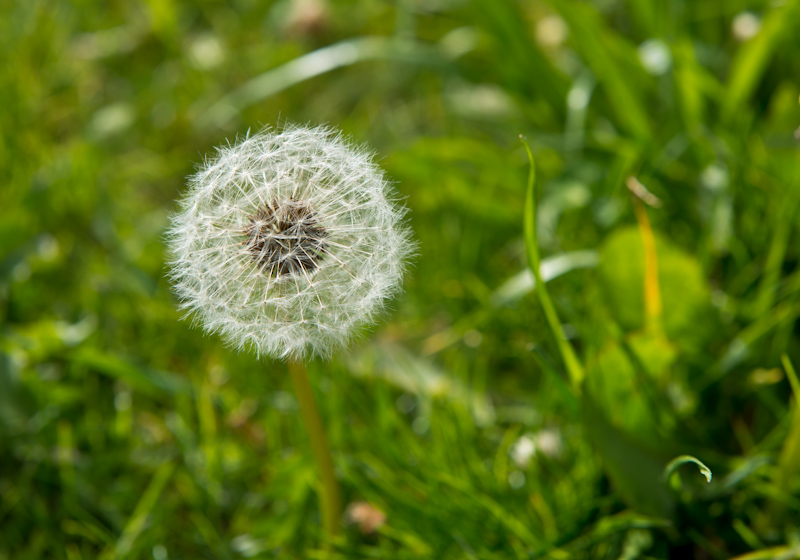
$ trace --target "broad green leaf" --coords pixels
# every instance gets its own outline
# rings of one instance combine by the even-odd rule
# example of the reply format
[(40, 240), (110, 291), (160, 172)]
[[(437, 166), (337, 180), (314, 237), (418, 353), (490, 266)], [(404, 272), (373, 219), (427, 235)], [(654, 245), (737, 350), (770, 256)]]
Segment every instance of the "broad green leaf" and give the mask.
[(657, 424), (648, 395), (642, 389), (643, 379), (620, 344), (612, 343), (605, 348), (590, 362), (584, 387), (586, 391), (590, 393), (594, 403), (604, 414), (608, 422), (617, 429), (640, 441), (650, 440), (655, 435)]
[(676, 352), (672, 345), (660, 335), (644, 332), (637, 332), (618, 342), (609, 343), (589, 361), (585, 388), (591, 395), (597, 407), (602, 410), (608, 420), (613, 426), (647, 447), (655, 448), (665, 432), (669, 431), (675, 423), (673, 410), (667, 404), (661, 390), (669, 376), (669, 369), (676, 359)]
[[(696, 259), (656, 234), (656, 246), (663, 311), (662, 316), (663, 327), (668, 339), (684, 347), (697, 348), (708, 335), (710, 301), (708, 289), (700, 266)], [(645, 327), (644, 286), (644, 250), (640, 232), (635, 228), (631, 227), (618, 230), (609, 237), (601, 248), (601, 260), (598, 269), (602, 285), (612, 312), (624, 329), (633, 330)]]
[(674, 510), (675, 503), (667, 488), (660, 483), (666, 461), (655, 453), (646, 449), (612, 424), (587, 389), (583, 394), (583, 410), (584, 426), (588, 436), (601, 456), (606, 470), (620, 496), (634, 509), (641, 513), (670, 518)]

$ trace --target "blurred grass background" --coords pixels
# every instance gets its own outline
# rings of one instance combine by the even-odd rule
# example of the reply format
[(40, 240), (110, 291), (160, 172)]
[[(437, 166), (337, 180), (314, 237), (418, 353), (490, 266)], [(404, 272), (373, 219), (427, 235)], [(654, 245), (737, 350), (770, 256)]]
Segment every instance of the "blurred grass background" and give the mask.
[[(232, 558), (520, 558), (800, 558), (800, 416), (793, 398), (800, 390), (791, 365), (800, 362), (798, 245), (800, 85), (800, 2), (752, 0), (415, 0), (147, 1), (11, 0), (0, 9), (0, 559)], [(406, 200), (420, 251), (403, 293), (382, 325), (334, 362), (309, 364), (349, 509), (344, 534), (325, 551), (315, 491), (316, 474), (284, 364), (236, 354), (179, 318), (165, 275), (163, 231), (192, 167), (225, 138), (284, 121), (333, 124), (372, 148)], [(522, 232), (527, 160), (518, 135), (528, 137), (537, 161), (537, 227), (543, 274), (565, 329), (587, 372), (583, 386), (571, 385), (533, 290)], [(689, 464), (665, 480), (666, 463), (683, 453), (695, 456), (714, 471), (710, 484)], [(647, 208), (625, 188), (633, 176), (653, 194)]]

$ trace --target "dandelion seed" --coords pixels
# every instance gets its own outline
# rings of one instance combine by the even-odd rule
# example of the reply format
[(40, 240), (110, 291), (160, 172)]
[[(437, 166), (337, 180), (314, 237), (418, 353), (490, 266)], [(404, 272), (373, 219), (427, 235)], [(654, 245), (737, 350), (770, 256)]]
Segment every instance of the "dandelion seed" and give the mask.
[(403, 221), (406, 210), (395, 202), (390, 184), (365, 150), (351, 144), (330, 128), (288, 126), (280, 132), (264, 131), (223, 147), (189, 179), (189, 188), (167, 234), (172, 257), (171, 277), (182, 307), (210, 332), (218, 332), (237, 349), (252, 348), (258, 354), (297, 360), (315, 355), (326, 357), (347, 344), (360, 327), (374, 320), (387, 299), (398, 291), (408, 256), (415, 250)]

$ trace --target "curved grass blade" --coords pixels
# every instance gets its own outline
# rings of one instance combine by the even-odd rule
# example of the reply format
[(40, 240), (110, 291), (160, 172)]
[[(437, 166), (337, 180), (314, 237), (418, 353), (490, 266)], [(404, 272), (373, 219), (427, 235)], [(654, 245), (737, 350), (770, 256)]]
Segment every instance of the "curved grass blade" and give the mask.
[(664, 469), (664, 480), (667, 481), (680, 465), (687, 463), (695, 463), (698, 467), (701, 473), (706, 479), (709, 484), (712, 478), (712, 472), (704, 463), (692, 456), (688, 455), (681, 455), (672, 460)]
[(223, 126), (244, 109), (256, 103), (304, 81), (339, 68), (350, 66), (360, 62), (378, 60), (393, 60), (428, 66), (445, 63), (446, 59), (445, 53), (415, 41), (389, 37), (359, 37), (339, 42), (319, 49), (301, 56), (256, 76), (225, 96), (198, 117), (197, 126), (201, 128), (217, 126)]
[(524, 237), (528, 262), (535, 279), (536, 293), (545, 314), (546, 319), (551, 330), (556, 339), (561, 356), (573, 385), (573, 389), (578, 392), (584, 376), (584, 371), (570, 343), (566, 338), (560, 321), (556, 312), (540, 270), (541, 263), (539, 255), (536, 222), (536, 207), (535, 186), (536, 180), (535, 163), (531, 149), (526, 139), (521, 134), (520, 136), (528, 156), (530, 168), (527, 186), (526, 201), (524, 211)]

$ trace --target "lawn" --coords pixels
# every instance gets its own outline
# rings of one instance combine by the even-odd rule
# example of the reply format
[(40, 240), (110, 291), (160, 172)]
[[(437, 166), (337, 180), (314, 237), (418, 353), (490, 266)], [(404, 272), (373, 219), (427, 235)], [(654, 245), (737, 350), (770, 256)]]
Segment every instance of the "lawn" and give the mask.
[[(13, 0), (0, 4), (0, 560), (301, 558), (305, 559), (800, 559), (800, 326), (800, 0), (434, 0), (124, 1)], [(370, 151), (408, 212), (410, 258), (401, 289), (345, 349), (305, 361), (344, 502), (332, 529), (327, 526), (320, 471), (286, 360), (239, 349), (183, 314), (170, 274), (167, 234), (191, 175), (222, 147), (266, 128), (278, 133), (291, 125), (332, 127)]]

